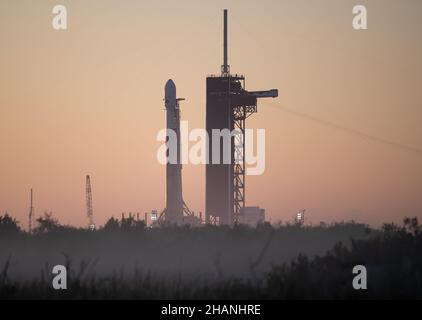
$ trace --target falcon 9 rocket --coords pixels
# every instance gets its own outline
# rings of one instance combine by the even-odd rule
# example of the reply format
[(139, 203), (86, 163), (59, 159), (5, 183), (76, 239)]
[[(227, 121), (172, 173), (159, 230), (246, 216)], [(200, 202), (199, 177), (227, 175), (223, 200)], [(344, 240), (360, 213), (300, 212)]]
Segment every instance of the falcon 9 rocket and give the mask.
[[(176, 224), (181, 224), (183, 221), (182, 177), (181, 172), (182, 168), (181, 157), (180, 128), (180, 117), (179, 100), (184, 100), (176, 98), (176, 87), (173, 81), (171, 79), (166, 82), (165, 89), (165, 103), (167, 123), (167, 139), (168, 155), (169, 157), (169, 150), (177, 150), (176, 157), (177, 161), (168, 161), (166, 168), (166, 221)], [(173, 139), (168, 138), (173, 136)]]

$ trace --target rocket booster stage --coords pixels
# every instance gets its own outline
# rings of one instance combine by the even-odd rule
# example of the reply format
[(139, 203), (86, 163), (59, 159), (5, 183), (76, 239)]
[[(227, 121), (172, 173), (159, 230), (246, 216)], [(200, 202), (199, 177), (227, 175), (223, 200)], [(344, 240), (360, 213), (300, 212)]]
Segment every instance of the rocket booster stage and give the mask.
[[(181, 172), (182, 168), (180, 152), (180, 110), (178, 101), (182, 99), (177, 99), (176, 92), (176, 87), (173, 81), (171, 79), (166, 82), (165, 89), (165, 101), (167, 124), (167, 136), (168, 138), (167, 145), (169, 149), (177, 150), (176, 163), (171, 163), (168, 161), (166, 168), (166, 221), (173, 223), (180, 224), (183, 220), (183, 209), (182, 186)], [(172, 139), (168, 137), (174, 137), (174, 134), (176, 139)]]

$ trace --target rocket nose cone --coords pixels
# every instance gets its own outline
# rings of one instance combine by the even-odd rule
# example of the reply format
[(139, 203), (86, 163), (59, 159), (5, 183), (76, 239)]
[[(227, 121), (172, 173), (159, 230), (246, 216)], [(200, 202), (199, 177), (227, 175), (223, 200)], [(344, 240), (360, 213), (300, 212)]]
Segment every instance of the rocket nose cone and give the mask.
[(176, 95), (176, 88), (175, 84), (172, 79), (170, 79), (166, 82), (165, 89), (165, 96), (169, 98), (177, 96)]

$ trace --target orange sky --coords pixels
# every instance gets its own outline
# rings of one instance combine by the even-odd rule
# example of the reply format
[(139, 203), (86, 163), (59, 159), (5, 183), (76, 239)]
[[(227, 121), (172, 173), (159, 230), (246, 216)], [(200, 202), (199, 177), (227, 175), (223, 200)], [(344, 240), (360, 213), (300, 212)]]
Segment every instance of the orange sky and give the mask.
[[(222, 61), (222, 8), (229, 8), (229, 61), (232, 72), (245, 74), (247, 90), (279, 88), (279, 98), (273, 102), (305, 114), (422, 150), (422, 60), (422, 2), (383, 0), (358, 1), (368, 7), (368, 31), (352, 30), (352, 8), (357, 2), (328, 0), (207, 1), (187, 0), (175, 1), (83, 0), (59, 1), (68, 8), (68, 31), (56, 31), (51, 27), (52, 9), (57, 1), (0, 0), (0, 212), (7, 211), (27, 226), (30, 187), (34, 188), (36, 214), (51, 210), (62, 223), (86, 225), (84, 186), (86, 174), (90, 174), (93, 186), (94, 213), (98, 224), (103, 224), (108, 217), (126, 212), (142, 212), (165, 207), (165, 168), (156, 161), (157, 132), (165, 126), (163, 88), (167, 79), (172, 78), (176, 83), (179, 96), (187, 99), (182, 104), (182, 116), (192, 128), (204, 127), (205, 118), (205, 76), (219, 72)], [(266, 129), (266, 170), (263, 176), (247, 177), (247, 204), (264, 207), (270, 221), (291, 220), (298, 209), (307, 208), (309, 221), (314, 223), (353, 219), (376, 225), (388, 221), (401, 221), (404, 215), (422, 217), (422, 155), (360, 137), (284, 111), (273, 105), (259, 103), (259, 112), (250, 119), (248, 127)], [(193, 211), (204, 211), (204, 166), (185, 166), (183, 170), (184, 198)]]

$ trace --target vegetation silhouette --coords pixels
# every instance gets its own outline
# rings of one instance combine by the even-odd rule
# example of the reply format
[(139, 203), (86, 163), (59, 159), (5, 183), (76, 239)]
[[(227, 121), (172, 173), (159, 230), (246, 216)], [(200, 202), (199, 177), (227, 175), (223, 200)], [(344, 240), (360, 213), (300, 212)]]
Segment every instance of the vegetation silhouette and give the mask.
[[(381, 230), (372, 229), (365, 225), (353, 222), (304, 226), (285, 224), (272, 225), (265, 223), (253, 228), (242, 225), (232, 227), (207, 225), (197, 228), (168, 225), (149, 229), (144, 222), (131, 217), (120, 219), (110, 218), (102, 228), (94, 231), (62, 225), (48, 212), (37, 220), (33, 234), (29, 234), (21, 229), (18, 222), (7, 214), (0, 216), (0, 299), (215, 299), (383, 299), (422, 298), (422, 227), (416, 218), (405, 218), (403, 225), (385, 224)], [(52, 289), (52, 267), (56, 264), (65, 265), (68, 271), (68, 289), (61, 291)], [(352, 286), (353, 275), (352, 270), (355, 265), (365, 265), (368, 272), (368, 290), (354, 290)]]

